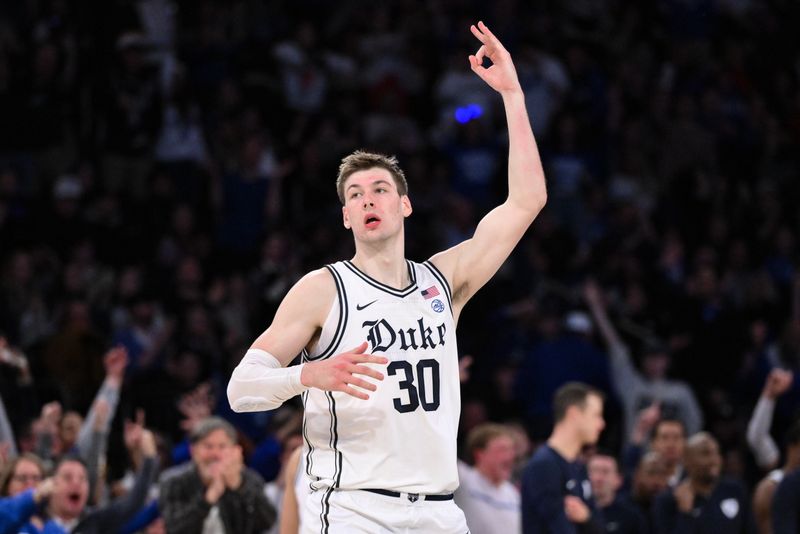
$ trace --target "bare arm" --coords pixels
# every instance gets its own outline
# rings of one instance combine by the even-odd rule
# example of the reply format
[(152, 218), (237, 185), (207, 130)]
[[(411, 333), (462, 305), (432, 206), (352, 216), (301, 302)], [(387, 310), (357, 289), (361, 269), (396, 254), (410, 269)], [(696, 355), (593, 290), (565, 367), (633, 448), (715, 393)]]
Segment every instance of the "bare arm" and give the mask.
[(320, 269), (306, 275), (292, 287), (280, 305), (270, 326), (254, 341), (251, 348), (267, 351), (280, 361), (282, 366), (287, 366), (312, 340), (323, 325), (335, 297), (335, 287), (331, 275), (324, 269)]
[(765, 470), (777, 467), (780, 457), (780, 452), (776, 443), (769, 433), (772, 422), (776, 399), (791, 387), (793, 379), (793, 372), (776, 368), (770, 372), (758, 402), (749, 421), (746, 435), (748, 444), (756, 459), (758, 466)]
[(366, 342), (350, 350), (320, 361), (305, 363), (289, 369), (284, 369), (304, 348), (310, 345), (323, 325), (335, 297), (335, 286), (331, 275), (323, 269), (308, 274), (292, 288), (281, 303), (269, 328), (257, 338), (232, 374), (227, 390), (229, 403), (235, 411), (257, 411), (274, 409), (290, 398), (311, 387), (329, 391), (341, 391), (358, 398), (365, 399), (369, 396), (362, 390), (375, 391), (376, 385), (355, 376), (362, 375), (378, 380), (383, 380), (383, 374), (360, 363), (389, 363), (387, 358), (365, 354)]
[(303, 448), (298, 446), (288, 460), (286, 468), (283, 474), (284, 478), (284, 495), (280, 517), (280, 534), (297, 534), (299, 531), (299, 518), (300, 512), (297, 497), (295, 493), (295, 480), (297, 473)]
[(753, 510), (759, 534), (771, 534), (772, 530), (771, 521), (771, 508), (774, 495), (777, 488), (777, 484), (768, 478), (761, 481), (757, 486), (753, 496)]
[[(508, 180), (508, 196), (505, 202), (486, 215), (479, 224), (473, 237), (448, 250), (435, 255), (431, 260), (451, 281), (456, 316), (467, 301), (494, 275), (509, 255), (546, 202), (546, 190), (543, 170), (524, 101), (524, 96), (510, 54), (483, 23), (479, 22), (477, 27), (473, 25), (470, 30), (482, 44), (477, 53), (469, 58), (472, 70), (502, 96), (507, 119), (509, 139)], [(488, 57), (494, 63), (488, 69), (482, 66), (483, 60)]]

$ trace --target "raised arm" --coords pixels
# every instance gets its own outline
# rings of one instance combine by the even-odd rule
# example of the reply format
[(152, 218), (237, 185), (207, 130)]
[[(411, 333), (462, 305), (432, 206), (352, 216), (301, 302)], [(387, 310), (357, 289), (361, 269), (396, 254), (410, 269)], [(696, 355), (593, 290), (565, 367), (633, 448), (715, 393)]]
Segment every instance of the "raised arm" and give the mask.
[(758, 466), (763, 470), (768, 470), (777, 467), (780, 459), (780, 450), (770, 434), (776, 399), (790, 388), (793, 380), (793, 372), (775, 367), (769, 374), (761, 395), (748, 424), (746, 436), (748, 444), (755, 457)]
[[(458, 313), (463, 306), (497, 271), (509, 255), (546, 202), (546, 189), (543, 169), (525, 105), (523, 93), (510, 54), (484, 23), (480, 22), (471, 27), (472, 34), (482, 43), (475, 55), (470, 55), (469, 60), (472, 70), (502, 96), (507, 120), (509, 139), (508, 180), (508, 196), (505, 202), (493, 210), (481, 220), (472, 238), (448, 250), (435, 255), (431, 260), (448, 278), (453, 289), (454, 312)], [(487, 68), (482, 65), (485, 58), (490, 59), (493, 64)]]

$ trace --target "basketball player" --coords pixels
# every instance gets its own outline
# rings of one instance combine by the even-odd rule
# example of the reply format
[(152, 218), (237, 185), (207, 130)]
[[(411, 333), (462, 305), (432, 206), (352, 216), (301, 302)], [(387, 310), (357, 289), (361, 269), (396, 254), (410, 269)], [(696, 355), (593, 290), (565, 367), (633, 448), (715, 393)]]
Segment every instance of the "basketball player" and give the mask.
[[(295, 395), (302, 394), (305, 407), (304, 451), (311, 492), (304, 498), (301, 527), (303, 533), (373, 532), (386, 531), (453, 533), (464, 534), (468, 529), (463, 515), (452, 499), (457, 486), (456, 437), (460, 409), (459, 378), (455, 328), (463, 306), (498, 270), (546, 202), (544, 175), (511, 55), (481, 21), (470, 29), (482, 45), (469, 59), (472, 70), (502, 96), (509, 130), (508, 199), (482, 219), (472, 238), (419, 264), (404, 258), (404, 219), (412, 214), (405, 177), (393, 158), (358, 151), (343, 159), (337, 180), (337, 192), (342, 203), (343, 225), (354, 233), (355, 257), (309, 273), (292, 288), (282, 302), (269, 328), (257, 338), (233, 373), (228, 388), (228, 400), (235, 411), (271, 410)], [(301, 351), (303, 364), (286, 367)], [(490, 58), (492, 65), (484, 68), (483, 59)]]

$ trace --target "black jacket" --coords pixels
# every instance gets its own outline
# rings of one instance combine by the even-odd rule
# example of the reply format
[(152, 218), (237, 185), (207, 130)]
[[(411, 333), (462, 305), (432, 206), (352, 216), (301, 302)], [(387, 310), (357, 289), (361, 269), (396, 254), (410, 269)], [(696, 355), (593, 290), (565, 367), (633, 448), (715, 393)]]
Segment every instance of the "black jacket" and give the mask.
[[(212, 507), (205, 499), (206, 489), (194, 464), (190, 462), (167, 473), (161, 481), (158, 503), (168, 534), (196, 534), (202, 532), (204, 521)], [(264, 494), (264, 482), (259, 474), (245, 467), (242, 474), (242, 485), (236, 490), (226, 490), (217, 503), (221, 520), (228, 534), (257, 534), (270, 528), (276, 520), (276, 512)]]

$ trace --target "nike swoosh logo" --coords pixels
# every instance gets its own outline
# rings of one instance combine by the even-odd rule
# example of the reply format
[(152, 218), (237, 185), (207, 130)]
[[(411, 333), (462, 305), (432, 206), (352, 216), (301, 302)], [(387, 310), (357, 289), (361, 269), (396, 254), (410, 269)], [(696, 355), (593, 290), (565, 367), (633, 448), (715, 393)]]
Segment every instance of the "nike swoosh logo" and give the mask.
[(377, 299), (364, 305), (358, 305), (357, 303), (356, 308), (359, 312), (360, 311), (365, 309), (376, 302), (377, 302), (378, 299)]

